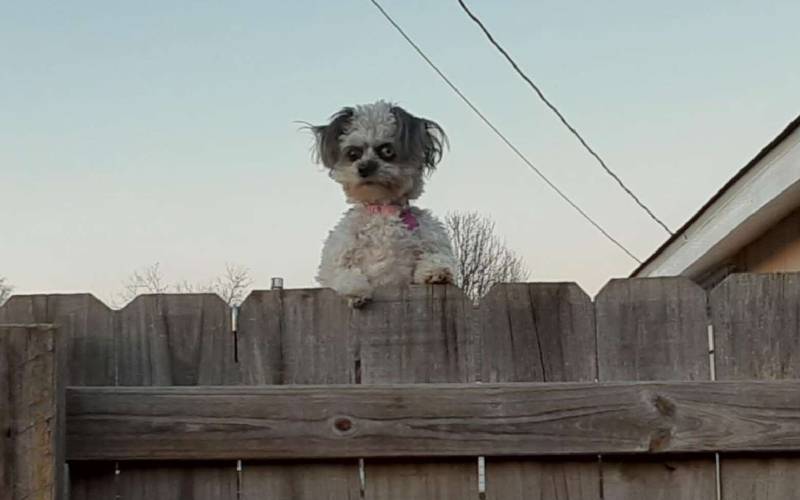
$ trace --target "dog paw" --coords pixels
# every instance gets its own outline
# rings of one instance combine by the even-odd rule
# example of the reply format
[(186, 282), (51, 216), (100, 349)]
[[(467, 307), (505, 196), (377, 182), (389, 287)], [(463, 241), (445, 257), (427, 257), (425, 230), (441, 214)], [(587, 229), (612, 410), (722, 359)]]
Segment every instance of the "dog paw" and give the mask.
[(446, 268), (432, 269), (424, 278), (424, 282), (427, 284), (454, 284), (454, 278), (451, 270)]
[(351, 308), (356, 309), (361, 309), (369, 303), (370, 299), (366, 297), (358, 296), (349, 296), (348, 299), (348, 304)]

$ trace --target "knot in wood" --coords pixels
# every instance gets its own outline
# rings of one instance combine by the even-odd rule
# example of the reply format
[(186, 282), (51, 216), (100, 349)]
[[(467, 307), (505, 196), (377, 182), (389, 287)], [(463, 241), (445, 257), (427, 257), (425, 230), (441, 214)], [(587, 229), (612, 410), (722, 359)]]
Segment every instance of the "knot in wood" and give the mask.
[(337, 417), (334, 421), (334, 426), (337, 431), (344, 433), (351, 431), (353, 426), (353, 423), (351, 419), (347, 417)]
[(666, 397), (660, 395), (656, 395), (652, 400), (652, 402), (658, 412), (662, 415), (666, 417), (673, 417), (676, 412), (676, 406), (671, 400)]

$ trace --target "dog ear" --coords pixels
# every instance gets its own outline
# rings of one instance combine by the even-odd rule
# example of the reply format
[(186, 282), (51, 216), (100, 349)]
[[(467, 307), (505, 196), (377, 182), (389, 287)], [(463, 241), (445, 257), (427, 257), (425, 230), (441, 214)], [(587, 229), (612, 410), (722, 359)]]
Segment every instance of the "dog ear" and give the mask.
[(407, 158), (411, 158), (420, 162), (424, 170), (432, 171), (442, 158), (443, 152), (448, 143), (447, 136), (443, 130), (437, 123), (427, 119), (414, 116), (397, 105), (390, 109), (396, 120), (396, 142), (395, 147), (400, 155)]
[(314, 155), (315, 161), (320, 162), (326, 167), (331, 168), (336, 164), (340, 156), (340, 149), (339, 138), (345, 133), (351, 122), (354, 112), (354, 108), (346, 107), (332, 116), (329, 125), (311, 126), (311, 129), (315, 137), (315, 143)]

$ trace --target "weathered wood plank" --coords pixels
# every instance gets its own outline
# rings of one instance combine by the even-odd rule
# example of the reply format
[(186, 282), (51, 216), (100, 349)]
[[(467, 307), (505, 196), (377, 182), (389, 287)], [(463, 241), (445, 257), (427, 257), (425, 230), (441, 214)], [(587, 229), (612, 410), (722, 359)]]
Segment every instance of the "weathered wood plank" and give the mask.
[[(119, 329), (116, 336), (115, 351), (119, 386), (163, 386), (207, 384), (229, 384), (238, 381), (238, 371), (235, 364), (235, 339), (232, 332), (230, 308), (217, 296), (212, 294), (166, 294), (139, 296), (119, 312)], [(180, 498), (204, 498), (222, 500), (235, 500), (238, 480), (235, 460), (224, 463), (199, 465), (191, 464), (173, 464), (167, 467), (154, 467), (147, 464), (124, 462), (119, 464), (120, 473), (117, 479), (119, 499)]]
[[(51, 323), (57, 326), (59, 339), (66, 357), (65, 376), (67, 385), (113, 386), (116, 382), (116, 362), (114, 348), (116, 328), (116, 313), (90, 294), (55, 294), (51, 295), (22, 295), (12, 297), (2, 308), (3, 321), (14, 322), (30, 322)], [(88, 492), (111, 491), (111, 499), (116, 495), (113, 468), (101, 467), (85, 478), (90, 484), (83, 485), (85, 468), (70, 470), (70, 500), (88, 500), (102, 497)]]
[(642, 279), (612, 280), (599, 294), (596, 299), (597, 332), (599, 359), (599, 379), (603, 381), (622, 380), (710, 380), (708, 354), (706, 298), (705, 292), (690, 280), (683, 278)]
[(775, 380), (800, 378), (800, 282), (800, 274), (738, 274), (730, 276), (710, 293), (710, 302), (714, 331), (717, 378), (721, 380), (751, 379)]
[[(762, 379), (767, 380), (800, 379), (800, 274), (732, 275), (710, 293), (710, 300), (715, 340), (716, 375), (718, 380)], [(787, 457), (769, 459), (735, 458), (722, 456), (720, 465), (722, 497), (726, 500), (772, 500), (795, 498), (800, 490), (800, 459)]]
[(497, 459), (487, 462), (487, 485), (486, 498), (500, 500), (573, 500), (600, 500), (599, 468), (598, 459), (594, 457), (583, 461), (573, 460), (565, 462), (560, 460), (556, 461), (502, 461)]
[(505, 455), (579, 455), (605, 453), (685, 453), (715, 450), (734, 451), (800, 451), (800, 381), (762, 382), (625, 382), (595, 383), (433, 384), (372, 386), (266, 386), (256, 387), (72, 388), (67, 391), (67, 437), (70, 460), (219, 459), (239, 457), (251, 459), (295, 459), (304, 458)]
[[(354, 313), (331, 289), (311, 290), (257, 291), (252, 293), (241, 306), (238, 323), (239, 366), (243, 382), (249, 384), (309, 384), (352, 383), (356, 380), (358, 368), (355, 363), (354, 340), (349, 328), (350, 318)], [(342, 463), (309, 463), (269, 464), (243, 463), (241, 493), (242, 500), (260, 500), (266, 498), (290, 498), (294, 500), (355, 499), (361, 496), (357, 461), (350, 460)], [(237, 458), (251, 458), (243, 453), (237, 453)]]
[(740, 458), (722, 457), (721, 462), (721, 483), (722, 499), (727, 500), (777, 500), (796, 499), (800, 490), (800, 478), (798, 478), (798, 458), (778, 457)]
[(119, 312), (119, 331), (117, 335), (116, 352), (118, 367), (118, 385), (227, 385), (238, 382), (238, 372), (235, 362), (235, 341), (230, 324), (231, 310), (219, 296), (212, 294), (165, 294), (161, 295), (140, 295)]
[(636, 459), (616, 459), (609, 468), (603, 463), (604, 499), (612, 499), (635, 498), (639, 500), (716, 500), (713, 481), (714, 477), (710, 477), (705, 462), (684, 459), (668, 460), (650, 460), (637, 457)]
[(590, 298), (574, 283), (497, 284), (483, 300), (479, 311), (482, 336), (482, 382), (549, 382), (592, 381), (596, 378), (596, 347), (594, 317), (594, 307)]
[[(535, 284), (507, 284), (496, 286), (482, 301), (480, 311), (482, 342), (482, 380), (490, 382), (547, 382), (592, 381), (596, 378), (596, 347), (593, 304), (590, 298), (575, 284), (561, 283), (539, 283)], [(600, 491), (599, 467), (596, 461), (579, 461), (557, 462), (537, 460), (511, 461), (488, 457), (486, 461), (486, 498), (504, 500), (538, 498), (553, 500), (564, 499), (599, 499)]]
[(351, 460), (343, 463), (322, 463), (251, 465), (246, 464), (244, 469), (247, 473), (242, 475), (242, 498), (254, 500), (272, 499), (357, 500), (361, 498), (357, 473), (357, 462)]
[(434, 500), (451, 499), (466, 500), (479, 498), (477, 486), (477, 471), (476, 460), (451, 460), (447, 462), (434, 462), (422, 460), (411, 462), (366, 462), (366, 487), (365, 498), (372, 500), (390, 500), (429, 499)]
[(138, 464), (133, 468), (124, 469), (119, 477), (119, 498), (127, 500), (170, 500), (174, 499), (203, 500), (237, 499), (237, 484), (234, 469), (227, 463), (213, 464), (185, 464), (181, 465), (158, 463), (151, 464)]
[[(369, 308), (356, 314), (352, 320), (359, 339), (357, 354), (361, 371), (360, 382), (366, 384), (391, 383), (471, 382), (477, 380), (479, 372), (478, 358), (475, 354), (475, 333), (472, 327), (472, 303), (458, 288), (443, 286), (416, 286), (411, 288), (381, 291)], [(478, 498), (477, 457), (467, 461), (453, 460), (447, 463), (432, 463), (401, 461), (390, 463), (365, 460), (365, 498), (369, 500), (405, 500), (411, 498), (419, 500), (461, 499)], [(401, 405), (394, 405), (390, 412), (390, 420), (399, 417), (404, 411)]]
[(32, 327), (0, 327), (0, 433), (0, 496), (5, 500), (54, 500), (63, 498), (64, 426), (63, 362), (59, 361), (59, 340), (54, 327), (41, 325)]
[(300, 289), (296, 290), (253, 291), (240, 307), (238, 323), (238, 348), (242, 382), (248, 384), (338, 384), (355, 382), (354, 351), (354, 339), (350, 332), (350, 317), (355, 313), (330, 289)]
[(56, 294), (54, 295), (19, 295), (11, 297), (3, 307), (4, 323), (50, 323), (56, 325), (59, 337), (63, 343), (66, 359), (70, 360), (66, 368), (66, 385), (114, 385), (115, 375), (114, 351), (115, 313), (91, 294)]
[[(706, 296), (703, 290), (686, 278), (612, 280), (598, 295), (595, 302), (597, 328), (599, 380), (709, 380), (710, 376), (708, 357)], [(664, 499), (673, 500), (711, 498), (715, 495), (715, 466), (713, 457), (685, 460), (634, 464), (604, 456), (602, 467), (604, 497), (618, 500), (650, 498), (657, 492)], [(656, 435), (653, 444), (659, 446), (669, 446), (676, 436), (669, 430), (661, 440)], [(661, 409), (668, 412), (669, 405)]]

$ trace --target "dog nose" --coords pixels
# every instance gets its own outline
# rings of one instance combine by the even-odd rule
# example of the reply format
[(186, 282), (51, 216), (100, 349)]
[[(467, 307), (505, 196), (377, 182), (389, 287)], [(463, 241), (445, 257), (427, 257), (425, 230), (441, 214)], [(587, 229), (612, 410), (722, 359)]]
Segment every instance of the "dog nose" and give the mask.
[(377, 162), (373, 160), (369, 160), (359, 164), (358, 169), (359, 175), (362, 177), (367, 177), (373, 174), (377, 170), (379, 166)]

